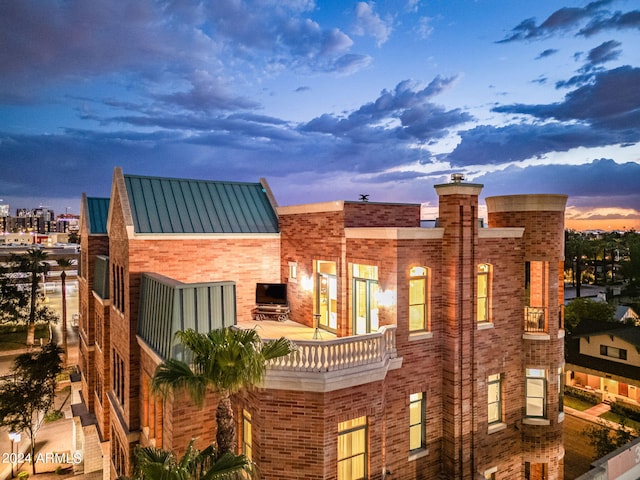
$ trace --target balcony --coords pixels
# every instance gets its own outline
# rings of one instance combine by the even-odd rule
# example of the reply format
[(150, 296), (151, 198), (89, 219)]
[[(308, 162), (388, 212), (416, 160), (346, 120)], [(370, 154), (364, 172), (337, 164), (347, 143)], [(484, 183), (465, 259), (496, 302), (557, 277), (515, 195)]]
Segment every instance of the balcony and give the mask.
[(396, 326), (383, 326), (378, 332), (362, 335), (338, 338), (326, 332), (321, 332), (322, 339), (313, 339), (315, 330), (292, 322), (261, 322), (253, 326), (264, 339), (283, 336), (292, 340), (297, 347), (297, 351), (288, 356), (274, 360), (270, 363), (264, 387), (278, 389), (319, 392), (327, 392), (383, 380), (389, 370), (400, 368), (403, 360), (397, 357), (396, 344)]
[[(547, 326), (547, 307), (540, 307), (526, 306), (524, 309), (524, 326), (525, 338), (534, 339), (544, 339), (549, 338)], [(526, 335), (528, 334), (534, 334), (532, 335)]]

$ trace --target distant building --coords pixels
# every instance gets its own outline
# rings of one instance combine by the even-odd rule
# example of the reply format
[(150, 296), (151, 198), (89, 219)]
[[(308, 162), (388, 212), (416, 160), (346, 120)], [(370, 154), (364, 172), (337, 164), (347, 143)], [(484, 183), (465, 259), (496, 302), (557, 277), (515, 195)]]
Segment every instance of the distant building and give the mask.
[(565, 368), (567, 373), (567, 385), (578, 387), (595, 392), (600, 395), (603, 401), (613, 401), (617, 400), (628, 401), (635, 403), (640, 402), (640, 328), (633, 326), (625, 326), (610, 323), (607, 327), (595, 332), (574, 335), (574, 340), (570, 342), (567, 348), (567, 363)]
[[(564, 334), (563, 315), (564, 195), (519, 195), (487, 198), (488, 228), (481, 228), (477, 207), (482, 185), (464, 183), (461, 178), (435, 187), (440, 200), (437, 228), (420, 228), (420, 205), (345, 201), (279, 207), (265, 181), (253, 183), (203, 181), (126, 175), (116, 168), (109, 200), (83, 196), (80, 227), (80, 344), (83, 397), (110, 452), (110, 478), (131, 473), (133, 447), (138, 443), (183, 452), (192, 437), (197, 437), (199, 447), (214, 440), (216, 396), (209, 394), (204, 411), (196, 408), (183, 393), (161, 398), (151, 395), (148, 384), (158, 364), (169, 358), (181, 358), (182, 353), (174, 338), (175, 331), (190, 327), (203, 331), (218, 327), (263, 328), (287, 336), (294, 328), (307, 331), (308, 339), (296, 341), (298, 353), (270, 367), (264, 386), (234, 395), (239, 450), (251, 457), (265, 479), (503, 479), (557, 480), (563, 478), (563, 424)], [(257, 282), (286, 284), (290, 320), (280, 323), (253, 319)]]

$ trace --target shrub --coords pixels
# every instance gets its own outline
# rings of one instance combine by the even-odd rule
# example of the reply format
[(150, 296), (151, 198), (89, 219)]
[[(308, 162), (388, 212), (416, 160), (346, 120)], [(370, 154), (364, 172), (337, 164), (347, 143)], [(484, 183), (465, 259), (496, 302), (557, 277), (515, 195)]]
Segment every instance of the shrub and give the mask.
[(566, 395), (591, 404), (594, 405), (601, 403), (601, 395), (595, 392), (588, 391), (575, 387), (569, 386), (565, 386), (564, 393)]
[(612, 412), (624, 417), (637, 421), (640, 421), (640, 407), (624, 402), (617, 401), (610, 404), (611, 410)]

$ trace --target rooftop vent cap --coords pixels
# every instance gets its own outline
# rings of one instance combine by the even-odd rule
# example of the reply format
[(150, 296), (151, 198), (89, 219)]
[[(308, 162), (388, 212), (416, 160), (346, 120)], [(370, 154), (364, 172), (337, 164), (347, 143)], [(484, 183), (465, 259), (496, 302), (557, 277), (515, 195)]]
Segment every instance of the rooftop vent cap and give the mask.
[(457, 184), (462, 183), (465, 177), (464, 178), (464, 174), (460, 173), (454, 173), (452, 174), (451, 175), (451, 183)]

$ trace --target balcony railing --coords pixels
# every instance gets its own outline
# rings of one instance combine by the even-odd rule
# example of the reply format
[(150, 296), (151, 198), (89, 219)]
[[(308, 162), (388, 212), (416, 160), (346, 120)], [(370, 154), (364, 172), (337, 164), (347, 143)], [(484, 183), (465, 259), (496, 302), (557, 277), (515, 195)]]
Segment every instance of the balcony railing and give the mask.
[(269, 370), (299, 372), (312, 372), (323, 373), (343, 370), (370, 365), (381, 364), (390, 359), (397, 358), (395, 340), (396, 326), (384, 326), (378, 332), (369, 334), (338, 338), (325, 341), (311, 340), (295, 341), (297, 350), (288, 356), (275, 359), (269, 363)]
[(525, 332), (532, 333), (546, 333), (546, 323), (547, 307), (538, 307), (526, 306), (524, 312), (524, 328)]

